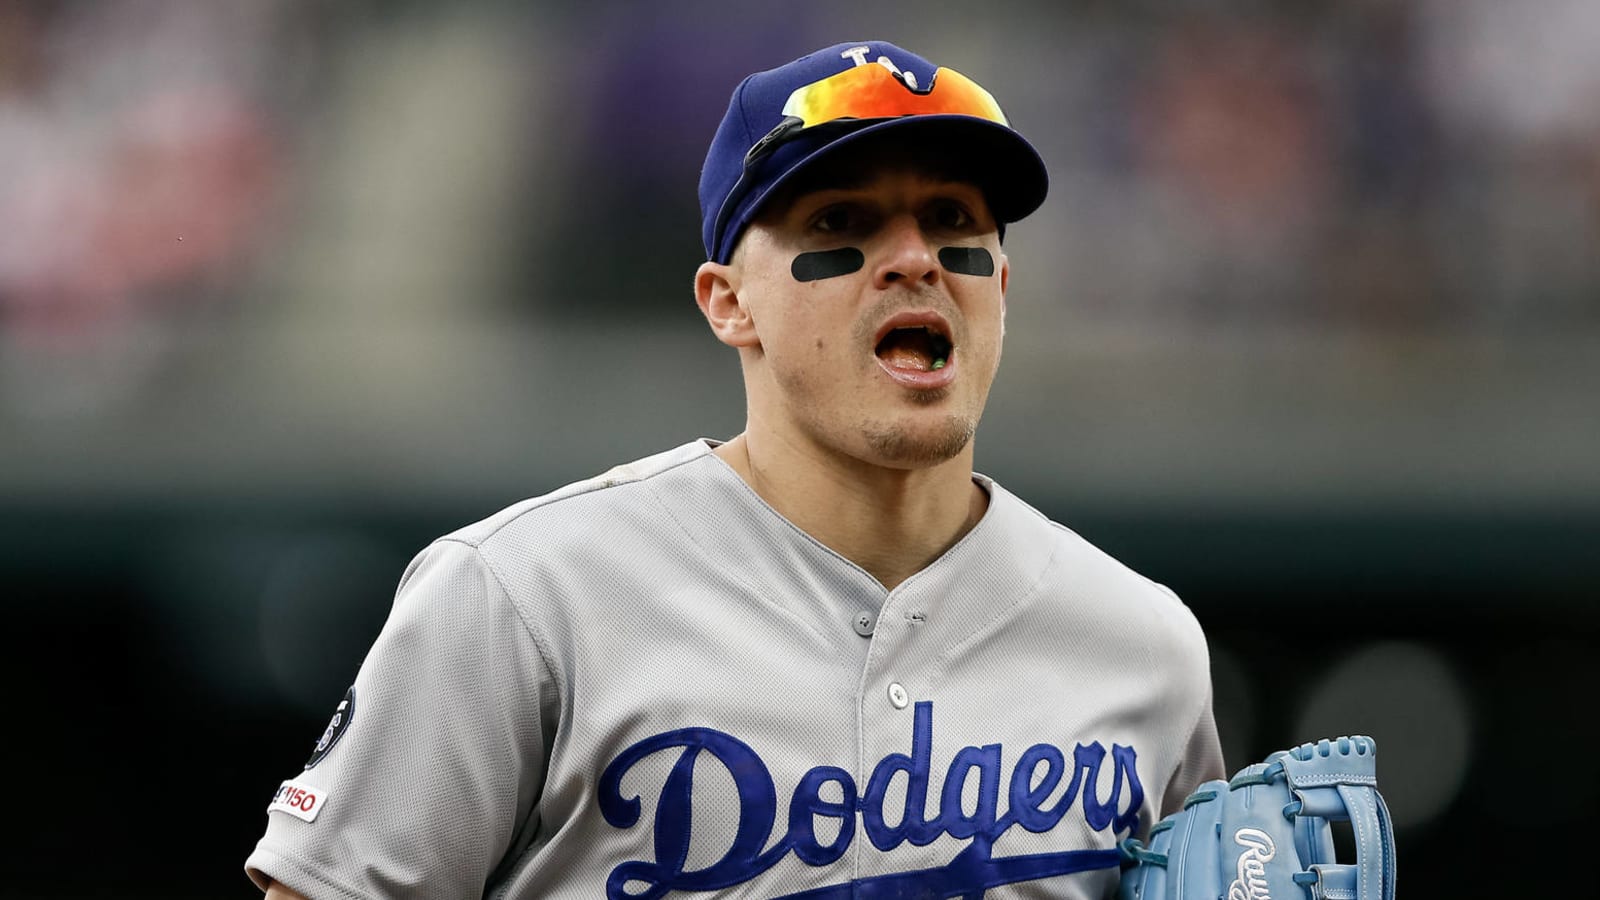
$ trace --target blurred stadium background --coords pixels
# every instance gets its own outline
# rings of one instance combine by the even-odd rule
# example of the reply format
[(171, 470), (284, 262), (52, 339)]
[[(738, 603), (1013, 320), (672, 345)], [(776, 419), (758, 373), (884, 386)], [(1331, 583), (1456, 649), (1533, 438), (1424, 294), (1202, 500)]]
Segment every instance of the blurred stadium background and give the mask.
[(700, 260), (695, 182), (705, 145), (739, 76), (839, 39), (887, 37), (990, 86), (1053, 166), (1052, 198), (1007, 240), (1014, 267), (1007, 359), (979, 440), (979, 468), (1185, 597), (1210, 631), (1223, 733), (1232, 764), (1330, 732), (1377, 736), (1407, 896), (1556, 896), (1576, 888), (1574, 869), (1507, 852), (1571, 831), (1597, 800), (1595, 692), (1600, 630), (1600, 402), (1600, 5), (1590, 0), (1152, 0), (883, 4), (368, 2), (157, 0), (0, 0), (0, 583), (6, 610), (11, 834), (0, 862), (6, 897), (251, 896), (240, 868), (278, 781), (298, 770), (382, 620), (404, 562), (431, 538), (518, 499), (699, 435), (731, 436), (743, 422), (736, 359), (708, 336), (693, 307), (689, 276)]

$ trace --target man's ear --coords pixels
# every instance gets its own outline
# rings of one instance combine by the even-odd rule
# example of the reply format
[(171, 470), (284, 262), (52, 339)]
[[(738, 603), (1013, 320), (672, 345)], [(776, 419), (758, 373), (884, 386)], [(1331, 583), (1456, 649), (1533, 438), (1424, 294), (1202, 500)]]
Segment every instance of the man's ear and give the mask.
[(1002, 252), (1000, 256), (1001, 263), (1000, 268), (1001, 317), (1001, 333), (1004, 337), (1005, 329), (1006, 298), (1009, 282), (1009, 258)]
[(697, 269), (694, 285), (697, 304), (718, 340), (732, 347), (753, 347), (760, 343), (749, 307), (742, 301), (739, 291), (738, 270), (733, 266), (707, 261)]

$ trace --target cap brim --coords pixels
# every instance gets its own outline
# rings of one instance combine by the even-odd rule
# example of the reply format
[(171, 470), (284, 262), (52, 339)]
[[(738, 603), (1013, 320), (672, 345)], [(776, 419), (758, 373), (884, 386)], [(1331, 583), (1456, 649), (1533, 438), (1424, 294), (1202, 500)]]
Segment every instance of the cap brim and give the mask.
[(1048, 192), (1048, 174), (1043, 160), (1033, 146), (1013, 129), (987, 120), (961, 115), (929, 115), (862, 122), (860, 127), (845, 131), (798, 159), (751, 200), (739, 216), (746, 224), (755, 218), (770, 197), (815, 165), (869, 139), (893, 132), (896, 139), (915, 143), (920, 141), (944, 154), (953, 151), (969, 171), (968, 177), (981, 188), (998, 224), (1017, 222), (1038, 209)]

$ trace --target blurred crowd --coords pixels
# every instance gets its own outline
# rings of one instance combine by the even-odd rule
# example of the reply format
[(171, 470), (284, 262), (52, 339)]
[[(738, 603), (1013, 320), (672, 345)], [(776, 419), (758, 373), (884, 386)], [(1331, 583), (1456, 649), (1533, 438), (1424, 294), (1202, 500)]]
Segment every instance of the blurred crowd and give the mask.
[(241, 312), (311, 327), (342, 309), (478, 317), (689, 319), (686, 280), (700, 256), (695, 182), (706, 139), (739, 75), (857, 31), (887, 36), (986, 81), (1053, 165), (1052, 201), (1012, 239), (1027, 252), (1030, 289), (1066, 323), (1091, 321), (1164, 330), (1344, 328), (1363, 334), (1567, 334), (1600, 331), (1600, 53), (1600, 6), (1589, 0), (1339, 0), (1325, 3), (1206, 0), (1056, 4), (1001, 0), (939, 19), (830, 0), (809, 7), (803, 22), (781, 7), (731, 3), (613, 4), (213, 2), (205, 0), (0, 0), (0, 372), (13, 384), (71, 373), (111, 356), (133, 371)]
[(1178, 3), (1199, 12), (1117, 24), (1086, 39), (1098, 64), (1088, 102), (1067, 121), (1091, 123), (1091, 136), (1075, 143), (1066, 230), (1078, 239), (1070, 269), (1094, 274), (1091, 302), (1108, 315), (1235, 325), (1264, 322), (1383, 331), (1563, 331), (1600, 325), (1600, 54), (1600, 6), (1581, 0), (1540, 0), (1516, 5), (1484, 0), (1349, 0), (1324, 4)]
[(226, 300), (247, 265), (273, 237), (268, 223), (287, 195), (285, 168), (296, 164), (287, 152), (296, 123), (268, 89), (282, 77), (276, 4), (0, 2), (0, 329), (12, 343), (83, 340), (107, 329), (138, 328), (145, 317), (203, 314), (205, 307)]

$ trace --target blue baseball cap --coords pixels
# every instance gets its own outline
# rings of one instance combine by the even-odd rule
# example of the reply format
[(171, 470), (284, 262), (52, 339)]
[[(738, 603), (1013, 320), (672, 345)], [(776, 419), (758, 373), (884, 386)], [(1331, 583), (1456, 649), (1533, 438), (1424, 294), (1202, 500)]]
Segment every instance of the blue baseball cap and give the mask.
[[(708, 260), (726, 264), (743, 232), (774, 192), (808, 167), (858, 140), (893, 129), (897, 136), (972, 160), (972, 180), (981, 188), (1001, 230), (1037, 210), (1047, 194), (1048, 174), (1038, 151), (1009, 124), (991, 95), (963, 76), (885, 41), (844, 42), (812, 53), (780, 67), (750, 75), (735, 90), (706, 157), (699, 186), (703, 238)], [(882, 71), (852, 72), (871, 65)], [(823, 90), (811, 90), (834, 78)]]

